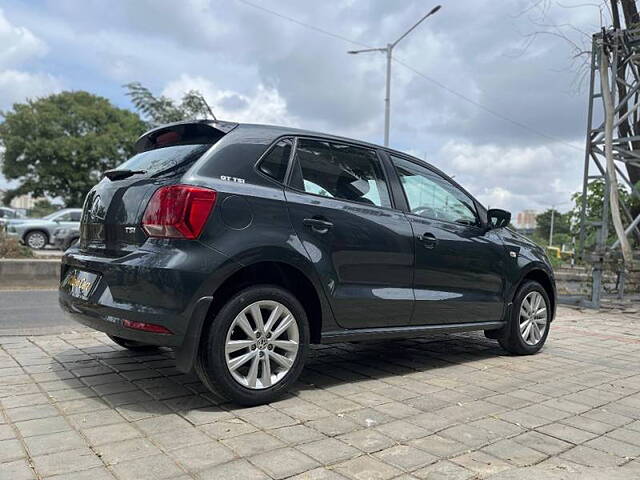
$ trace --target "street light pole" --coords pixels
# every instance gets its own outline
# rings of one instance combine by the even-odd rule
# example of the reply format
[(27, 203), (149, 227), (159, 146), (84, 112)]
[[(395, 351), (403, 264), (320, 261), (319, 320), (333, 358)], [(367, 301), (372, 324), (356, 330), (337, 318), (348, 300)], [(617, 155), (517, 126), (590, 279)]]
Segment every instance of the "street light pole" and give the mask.
[(551, 216), (551, 220), (549, 238), (549, 246), (552, 246), (553, 244), (553, 238), (554, 224), (554, 220), (555, 206), (552, 205)]
[(391, 44), (388, 44), (386, 50), (387, 63), (386, 68), (386, 85), (385, 108), (384, 138), (384, 146), (389, 146), (390, 119), (390, 111), (391, 77), (392, 47)]
[(391, 74), (392, 52), (394, 47), (421, 23), (427, 18), (437, 12), (442, 6), (437, 5), (397, 39), (395, 42), (387, 44), (386, 47), (380, 48), (372, 48), (348, 51), (349, 54), (356, 54), (370, 52), (382, 52), (386, 53), (387, 64), (386, 67), (386, 84), (385, 107), (384, 143), (384, 147), (389, 145), (390, 118), (391, 86)]

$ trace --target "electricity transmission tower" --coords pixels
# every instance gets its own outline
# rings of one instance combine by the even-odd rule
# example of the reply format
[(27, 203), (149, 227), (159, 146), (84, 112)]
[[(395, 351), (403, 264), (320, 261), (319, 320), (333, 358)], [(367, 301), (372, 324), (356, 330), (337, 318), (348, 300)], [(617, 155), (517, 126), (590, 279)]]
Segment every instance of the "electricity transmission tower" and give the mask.
[[(592, 267), (592, 291), (590, 305), (599, 308), (603, 282), (603, 272), (610, 269), (618, 273), (618, 292), (622, 296), (627, 269), (632, 268), (633, 262), (622, 262), (620, 249), (621, 237), (624, 241), (630, 236), (640, 240), (640, 214), (634, 215), (628, 206), (621, 202), (617, 213), (611, 206), (615, 206), (618, 198), (617, 185), (630, 190), (632, 195), (640, 199), (640, 192), (634, 184), (637, 180), (640, 164), (640, 29), (627, 29), (613, 28), (594, 35), (592, 41), (588, 117), (578, 251), (579, 256)], [(600, 219), (587, 218), (587, 199), (590, 182), (602, 182), (605, 190)], [(618, 232), (623, 231), (620, 224), (624, 224), (624, 234), (612, 242), (610, 238), (610, 220), (618, 221)], [(595, 243), (587, 247), (587, 229), (595, 227)], [(610, 151), (612, 158), (606, 159)]]

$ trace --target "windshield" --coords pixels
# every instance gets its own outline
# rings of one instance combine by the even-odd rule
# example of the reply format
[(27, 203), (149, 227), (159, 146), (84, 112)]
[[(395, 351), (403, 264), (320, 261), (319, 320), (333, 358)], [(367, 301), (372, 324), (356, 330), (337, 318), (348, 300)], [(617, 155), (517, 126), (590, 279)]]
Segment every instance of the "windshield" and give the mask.
[(145, 172), (150, 175), (162, 172), (180, 165), (186, 165), (195, 161), (210, 148), (211, 144), (200, 144), (196, 145), (180, 145), (172, 146), (151, 150), (137, 154), (117, 167), (116, 170), (140, 170)]

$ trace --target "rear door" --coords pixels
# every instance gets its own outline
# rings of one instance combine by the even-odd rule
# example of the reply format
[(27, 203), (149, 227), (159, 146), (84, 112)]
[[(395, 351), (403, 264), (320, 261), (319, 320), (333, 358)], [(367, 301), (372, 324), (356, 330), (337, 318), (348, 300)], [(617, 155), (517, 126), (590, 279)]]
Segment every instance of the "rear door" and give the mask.
[(411, 223), (415, 239), (415, 265), (414, 290), (416, 301), (412, 324), (434, 324), (463, 323), (483, 321), (496, 321), (501, 319), (504, 306), (503, 297), (505, 285), (504, 272), (506, 252), (499, 238), (481, 227), (475, 203), (466, 193), (440, 174), (405, 158), (391, 156), (408, 204), (407, 216)]
[(286, 197), (292, 223), (296, 232), (321, 278), (337, 323), (344, 328), (380, 327), (409, 324), (413, 307), (412, 277), (413, 273), (413, 237), (411, 227), (403, 213), (392, 209), (388, 184), (381, 160), (375, 150), (330, 140), (311, 138), (298, 138)]

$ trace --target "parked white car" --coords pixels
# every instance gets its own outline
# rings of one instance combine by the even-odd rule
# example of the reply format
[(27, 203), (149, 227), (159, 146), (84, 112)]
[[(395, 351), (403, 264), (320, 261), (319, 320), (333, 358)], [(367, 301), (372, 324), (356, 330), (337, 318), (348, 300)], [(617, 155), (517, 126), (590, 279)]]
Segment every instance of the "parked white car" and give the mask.
[(24, 218), (24, 215), (20, 211), (7, 207), (0, 207), (0, 225), (4, 225), (10, 221)]
[(33, 249), (42, 249), (53, 242), (55, 231), (60, 228), (79, 229), (81, 215), (82, 209), (71, 208), (69, 209), (63, 209), (48, 215), (40, 219), (22, 219), (14, 221), (9, 221), (7, 225), (7, 234), (19, 237), (21, 242)]

